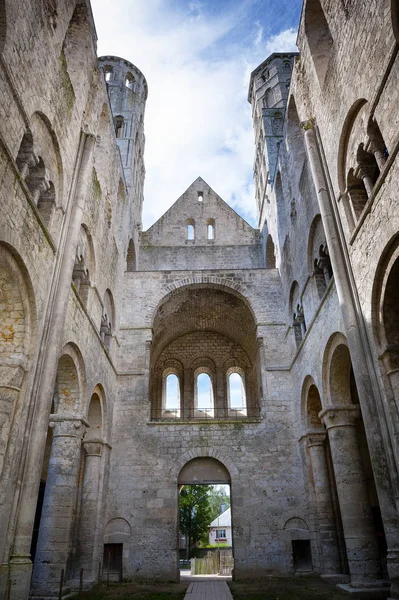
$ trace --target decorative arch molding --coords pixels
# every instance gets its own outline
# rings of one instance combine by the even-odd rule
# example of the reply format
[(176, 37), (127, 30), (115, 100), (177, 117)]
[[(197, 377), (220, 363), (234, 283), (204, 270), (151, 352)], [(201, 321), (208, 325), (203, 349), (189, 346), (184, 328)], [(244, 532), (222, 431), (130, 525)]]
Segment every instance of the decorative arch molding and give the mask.
[(311, 276), (313, 272), (314, 262), (314, 247), (315, 237), (320, 226), (323, 228), (321, 220), (321, 215), (317, 214), (313, 219), (310, 226), (309, 230), (308, 241), (308, 272)]
[(322, 368), (323, 394), (320, 395), (325, 399), (323, 406), (332, 404), (330, 394), (330, 378), (332, 361), (335, 352), (339, 346), (344, 346), (349, 349), (347, 339), (343, 333), (339, 332), (336, 332), (331, 335), (326, 345), (325, 350), (323, 355)]
[(78, 346), (73, 342), (68, 342), (63, 348), (59, 356), (57, 370), (57, 378), (58, 376), (59, 366), (63, 357), (69, 357), (74, 365), (77, 376), (77, 383), (79, 391), (79, 396), (77, 404), (70, 408), (70, 412), (75, 413), (85, 414), (87, 409), (85, 405), (87, 396), (86, 383), (86, 374), (83, 356)]
[(50, 120), (47, 116), (43, 111), (35, 111), (30, 117), (29, 121), (32, 131), (33, 135), (35, 135), (35, 120), (40, 121), (47, 131), (51, 139), (54, 151), (56, 158), (58, 169), (58, 195), (61, 200), (63, 192), (63, 169), (62, 156), (57, 136), (55, 132), (52, 124)]
[(172, 466), (169, 472), (172, 482), (177, 485), (180, 472), (185, 465), (192, 460), (198, 458), (213, 458), (220, 462), (229, 472), (232, 481), (239, 476), (239, 472), (236, 466), (230, 458), (218, 449), (210, 448), (206, 449), (198, 447), (200, 448), (194, 448), (186, 452), (179, 457)]
[(154, 296), (154, 300), (149, 303), (149, 311), (151, 315), (151, 323), (153, 323), (160, 306), (180, 291), (191, 286), (218, 289), (234, 295), (240, 299), (247, 307), (250, 311), (253, 318), (256, 324), (255, 314), (250, 302), (247, 297), (248, 291), (245, 287), (231, 280), (215, 276), (200, 275), (202, 276), (188, 277), (174, 282), (164, 288), (161, 292)]
[(307, 419), (308, 411), (308, 405), (309, 393), (313, 385), (319, 393), (321, 402), (322, 401), (319, 387), (311, 375), (307, 375), (304, 380), (302, 385), (301, 400), (301, 422), (302, 434), (306, 434), (308, 427)]
[(349, 141), (353, 126), (358, 115), (363, 106), (368, 102), (365, 98), (360, 98), (352, 105), (344, 121), (342, 129), (338, 148), (337, 169), (338, 182), (341, 195), (346, 191), (346, 173), (347, 172), (346, 163), (347, 153)]
[(36, 313), (37, 313), (34, 290), (32, 281), (25, 263), (15, 248), (7, 242), (0, 240), (0, 265), (3, 265), (10, 272), (17, 282), (19, 289), (23, 291), (21, 295), (21, 300), (23, 307), (26, 332), (26, 339), (25, 354), (29, 357), (33, 354), (35, 345), (36, 331)]
[(288, 519), (284, 525), (284, 530), (298, 530), (309, 531), (309, 527), (307, 523), (303, 518), (299, 517), (292, 517)]
[(305, 10), (304, 17), (305, 31), (311, 55), (320, 85), (323, 84), (327, 73), (332, 53), (333, 38), (320, 0), (307, 0), (304, 10)]
[(288, 311), (288, 315), (289, 323), (292, 318), (293, 313), (295, 312), (296, 306), (296, 305), (300, 300), (299, 286), (297, 281), (295, 280), (291, 283), (289, 295)]
[(292, 511), (287, 511), (282, 514), (279, 520), (278, 530), (283, 531), (295, 529), (296, 530), (300, 529), (297, 527), (294, 528), (293, 525), (300, 525), (300, 528), (305, 527), (307, 528), (303, 530), (309, 532), (309, 527), (307, 521), (307, 515), (300, 511), (294, 510), (290, 510)]
[(90, 404), (93, 396), (97, 396), (99, 400), (101, 408), (102, 420), (102, 434), (104, 438), (106, 438), (108, 426), (108, 415), (105, 391), (101, 383), (98, 383), (93, 389), (91, 393), (87, 398), (87, 404), (85, 408), (85, 414), (88, 421), (90, 420), (88, 419), (90, 408)]
[(104, 529), (104, 543), (126, 543), (131, 534), (131, 526), (127, 519), (120, 517), (114, 517), (108, 521)]
[(383, 315), (383, 305), (386, 291), (387, 291), (388, 280), (395, 262), (399, 259), (399, 233), (396, 232), (390, 239), (383, 250), (375, 272), (375, 276), (372, 287), (371, 300), (371, 320), (374, 337), (381, 353), (387, 348), (388, 342), (387, 336), (385, 331)]

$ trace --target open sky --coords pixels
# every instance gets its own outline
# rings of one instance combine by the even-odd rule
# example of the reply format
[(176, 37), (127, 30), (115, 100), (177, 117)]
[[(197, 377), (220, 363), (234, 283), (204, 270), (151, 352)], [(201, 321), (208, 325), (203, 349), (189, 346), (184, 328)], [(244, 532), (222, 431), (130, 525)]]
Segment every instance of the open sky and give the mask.
[(165, 212), (198, 176), (202, 177), (219, 195), (252, 224), (256, 226), (256, 211), (252, 175), (254, 144), (250, 106), (247, 100), (250, 72), (274, 51), (296, 51), (295, 42), (302, 0), (112, 0), (91, 0), (98, 36), (98, 54), (122, 56), (137, 66), (146, 77), (149, 89), (144, 123), (146, 139), (145, 155), (146, 179), (144, 192), (143, 229), (147, 228)]

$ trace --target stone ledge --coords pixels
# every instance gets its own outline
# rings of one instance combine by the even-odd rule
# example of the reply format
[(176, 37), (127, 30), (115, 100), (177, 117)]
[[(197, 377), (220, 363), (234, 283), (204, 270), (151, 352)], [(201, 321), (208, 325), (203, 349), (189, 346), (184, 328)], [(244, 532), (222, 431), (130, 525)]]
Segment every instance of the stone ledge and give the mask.
[(390, 591), (390, 587), (376, 587), (364, 588), (366, 587), (359, 588), (355, 588), (348, 584), (338, 584), (337, 587), (349, 595), (353, 595), (363, 599), (369, 598), (371, 600), (388, 599)]
[(173, 419), (157, 420), (147, 421), (147, 425), (205, 425), (219, 425), (254, 424), (258, 424), (262, 422), (262, 418), (252, 418), (248, 419), (240, 419), (233, 420), (229, 419), (201, 420), (202, 419), (194, 420), (171, 420)]

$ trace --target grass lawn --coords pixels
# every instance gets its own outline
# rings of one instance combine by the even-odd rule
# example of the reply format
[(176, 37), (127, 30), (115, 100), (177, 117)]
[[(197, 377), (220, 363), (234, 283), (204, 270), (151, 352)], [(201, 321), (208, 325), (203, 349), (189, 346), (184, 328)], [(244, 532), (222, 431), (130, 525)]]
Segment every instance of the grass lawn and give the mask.
[[(345, 598), (348, 600), (350, 596), (332, 585), (327, 583), (321, 578), (314, 576), (307, 576), (305, 577), (300, 577), (280, 578), (274, 577), (269, 580), (250, 581), (240, 582), (229, 582), (228, 584), (232, 593), (234, 600), (342, 600)], [(359, 596), (355, 597), (359, 600)]]
[(110, 584), (108, 590), (104, 584), (94, 588), (88, 592), (81, 595), (82, 600), (109, 600), (113, 599), (124, 600), (183, 600), (189, 583), (147, 583), (142, 583), (132, 583), (114, 584)]

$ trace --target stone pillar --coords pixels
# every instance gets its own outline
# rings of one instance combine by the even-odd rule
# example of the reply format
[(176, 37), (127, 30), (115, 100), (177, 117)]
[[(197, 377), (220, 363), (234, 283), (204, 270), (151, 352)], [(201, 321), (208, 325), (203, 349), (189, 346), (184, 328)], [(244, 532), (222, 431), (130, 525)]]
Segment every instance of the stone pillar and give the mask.
[(100, 485), (102, 465), (103, 442), (100, 440), (93, 440), (83, 441), (83, 447), (85, 451), (85, 459), (84, 474), (82, 491), (79, 536), (80, 558), (78, 567), (84, 569), (84, 579), (86, 583), (94, 583), (97, 571), (96, 533), (98, 526), (98, 512), (100, 497)]
[(357, 437), (356, 422), (359, 417), (360, 411), (359, 406), (346, 404), (345, 405), (327, 406), (319, 415), (326, 425), (329, 438), (341, 515), (352, 587), (361, 587), (373, 585), (381, 576), (381, 568), (380, 555), (375, 534), (362, 462)]
[(191, 369), (185, 368), (183, 375), (183, 387), (182, 385), (183, 396), (181, 400), (182, 414), (183, 419), (191, 419), (194, 415), (193, 377)]
[[(257, 379), (256, 383), (257, 389), (253, 391), (252, 398), (248, 391), (248, 382), (246, 382), (247, 395), (246, 393), (247, 413), (247, 417), (260, 417), (262, 403), (267, 396), (268, 392), (268, 383), (265, 369), (267, 364), (265, 347), (264, 345), (264, 337), (257, 337)], [(262, 393), (262, 397), (260, 397), (260, 392)], [(257, 401), (253, 401), (255, 397)]]
[(58, 592), (61, 570), (66, 568), (68, 558), (70, 553), (72, 529), (77, 500), (76, 495), (81, 454), (81, 442), (87, 423), (80, 417), (65, 415), (50, 415), (50, 426), (53, 430), (53, 438), (40, 526), (37, 548), (32, 580), (32, 595), (56, 595)]
[(225, 373), (222, 367), (216, 367), (216, 373), (215, 382), (216, 384), (214, 390), (215, 393), (214, 398), (214, 415), (216, 419), (224, 419), (228, 416), (227, 401), (227, 385)]
[(374, 159), (372, 155), (364, 150), (363, 144), (361, 144), (357, 152), (356, 156), (359, 167), (359, 174), (363, 181), (368, 196), (369, 198), (372, 194), (376, 178)]
[(311, 462), (317, 518), (322, 559), (323, 569), (323, 574), (336, 574), (342, 572), (336, 532), (336, 524), (332, 505), (332, 501), (325, 446), (326, 436), (326, 432), (309, 432), (307, 436), (308, 445)]
[(386, 161), (386, 149), (385, 145), (382, 140), (378, 140), (378, 138), (371, 136), (370, 139), (370, 144), (369, 149), (374, 155), (378, 166), (381, 171)]

